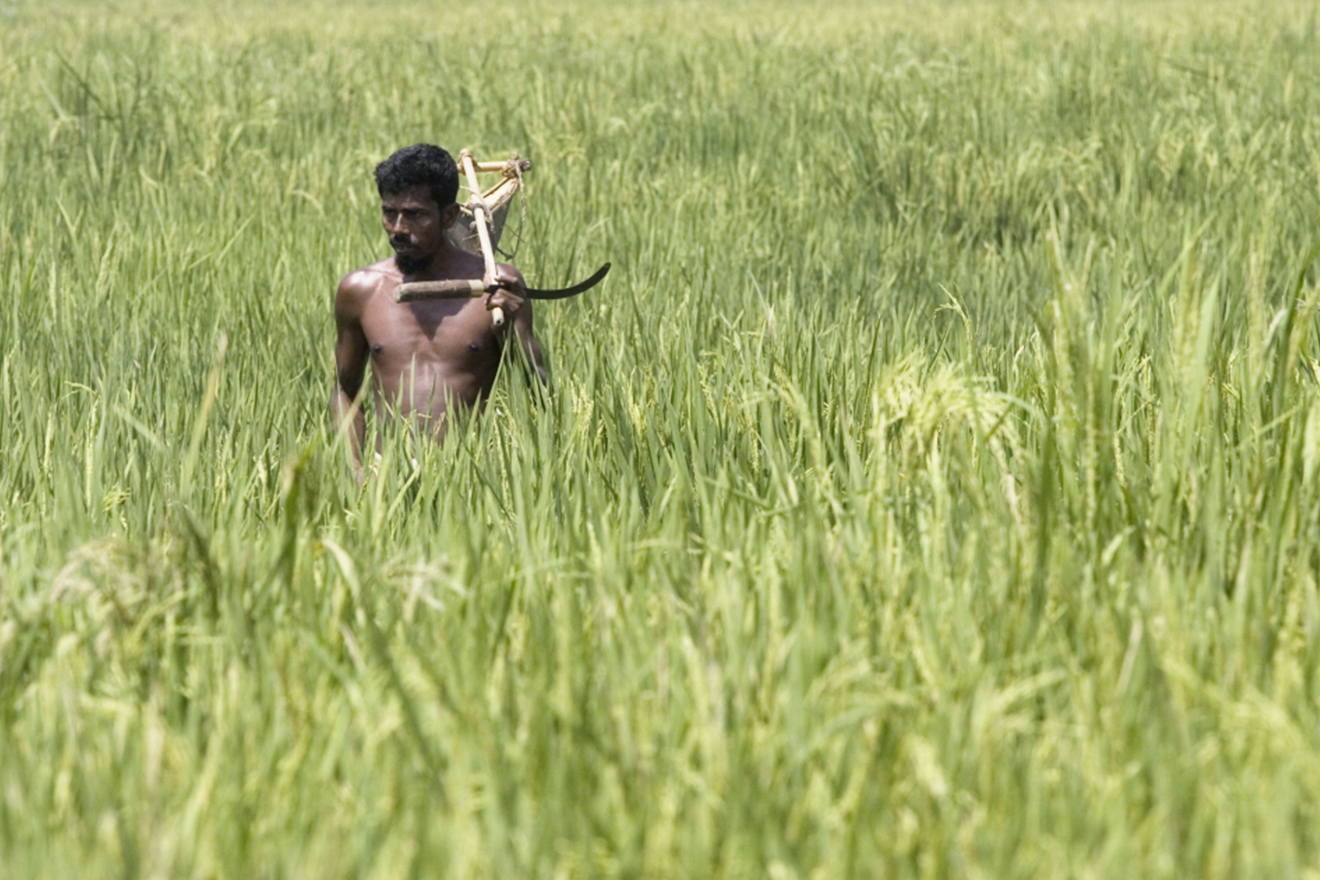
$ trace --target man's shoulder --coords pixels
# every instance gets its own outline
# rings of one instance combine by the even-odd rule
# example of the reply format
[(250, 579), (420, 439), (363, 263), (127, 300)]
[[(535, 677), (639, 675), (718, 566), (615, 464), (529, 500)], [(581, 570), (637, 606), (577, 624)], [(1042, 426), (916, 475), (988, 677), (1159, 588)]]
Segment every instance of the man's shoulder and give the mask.
[(350, 271), (339, 282), (338, 290), (342, 293), (358, 293), (368, 295), (375, 292), (382, 284), (391, 281), (398, 282), (402, 277), (393, 260), (386, 259)]
[(341, 279), (337, 288), (335, 302), (337, 311), (347, 311), (359, 308), (384, 286), (392, 283), (397, 284), (402, 277), (392, 261), (388, 259), (352, 270)]

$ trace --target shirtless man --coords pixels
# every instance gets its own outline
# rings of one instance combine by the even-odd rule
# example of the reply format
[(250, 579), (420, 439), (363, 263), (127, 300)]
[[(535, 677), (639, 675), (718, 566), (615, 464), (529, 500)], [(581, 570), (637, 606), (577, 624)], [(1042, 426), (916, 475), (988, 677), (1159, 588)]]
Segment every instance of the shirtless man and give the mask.
[[(450, 154), (436, 146), (419, 144), (397, 151), (376, 168), (375, 176), (382, 206), (382, 223), (396, 255), (348, 273), (340, 282), (335, 298), (337, 383), (330, 405), (333, 423), (341, 429), (350, 418), (355, 463), (359, 463), (366, 426), (360, 406), (356, 406), (369, 361), (376, 416), (383, 419), (388, 409), (425, 427), (438, 439), (445, 435), (447, 407), (479, 408), (492, 388), (510, 332), (516, 338), (541, 381), (547, 378), (541, 349), (532, 330), (532, 308), (521, 274), (513, 267), (498, 263), (496, 277), (507, 287), (485, 297), (423, 300), (397, 304), (392, 293), (401, 282), (483, 278), (484, 260), (451, 244), (445, 233), (458, 217), (458, 169)], [(494, 327), (490, 310), (499, 306), (508, 318), (500, 328)]]

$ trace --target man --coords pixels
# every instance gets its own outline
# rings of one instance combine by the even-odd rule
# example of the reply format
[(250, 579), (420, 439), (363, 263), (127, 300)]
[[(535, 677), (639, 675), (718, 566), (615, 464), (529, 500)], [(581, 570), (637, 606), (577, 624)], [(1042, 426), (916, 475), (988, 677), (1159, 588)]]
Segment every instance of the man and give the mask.
[[(510, 333), (515, 337), (541, 381), (547, 380), (543, 354), (532, 330), (532, 307), (519, 271), (499, 263), (495, 275), (504, 288), (484, 297), (395, 302), (393, 291), (402, 282), (483, 278), (484, 260), (451, 244), (446, 233), (458, 217), (458, 170), (452, 157), (438, 146), (419, 144), (397, 151), (377, 167), (375, 174), (382, 207), (382, 222), (395, 256), (350, 272), (341, 280), (335, 297), (337, 385), (331, 400), (331, 416), (337, 428), (350, 418), (354, 460), (358, 464), (366, 427), (360, 406), (356, 405), (370, 361), (375, 411), (379, 419), (390, 410), (421, 425), (438, 439), (444, 436), (448, 407), (479, 408), (492, 388)], [(490, 310), (500, 306), (507, 317), (502, 327), (494, 327)]]

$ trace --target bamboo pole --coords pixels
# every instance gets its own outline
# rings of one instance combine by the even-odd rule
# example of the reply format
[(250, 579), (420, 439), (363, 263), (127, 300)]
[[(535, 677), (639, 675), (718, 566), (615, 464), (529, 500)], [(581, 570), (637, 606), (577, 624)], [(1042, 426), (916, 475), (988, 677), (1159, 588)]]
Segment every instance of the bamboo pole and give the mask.
[[(485, 201), (487, 212), (487, 225), (492, 246), (497, 248), (505, 222), (509, 204), (513, 197), (521, 189), (521, 180), (516, 176), (505, 176), (496, 184), (481, 194), (481, 199)], [(465, 250), (480, 254), (480, 240), (471, 221), (472, 209), (465, 204), (460, 218), (448, 233), (450, 241)]]
[(531, 167), (531, 161), (514, 155), (510, 160), (487, 162), (478, 162), (474, 160), (473, 164), (475, 171), (483, 173), (496, 172), (502, 172), (511, 177), (520, 171), (528, 171)]
[[(484, 283), (487, 290), (494, 290), (496, 270), (493, 248), (490, 239), (487, 210), (477, 176), (476, 165), (469, 150), (465, 148), (460, 153), (460, 162), (467, 178), (469, 188), (473, 197), (472, 208), (485, 265)], [(492, 311), (492, 323), (497, 328), (503, 326), (505, 318), (502, 308), (497, 306)]]

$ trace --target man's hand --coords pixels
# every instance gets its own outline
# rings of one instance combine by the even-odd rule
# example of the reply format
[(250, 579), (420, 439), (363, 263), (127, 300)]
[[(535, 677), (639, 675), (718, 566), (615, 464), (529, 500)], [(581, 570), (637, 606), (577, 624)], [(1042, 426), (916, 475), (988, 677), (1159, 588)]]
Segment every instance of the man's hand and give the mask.
[(504, 265), (496, 265), (495, 280), (498, 288), (486, 296), (486, 310), (501, 309), (505, 317), (513, 319), (526, 301), (526, 287), (522, 276), (514, 268)]

